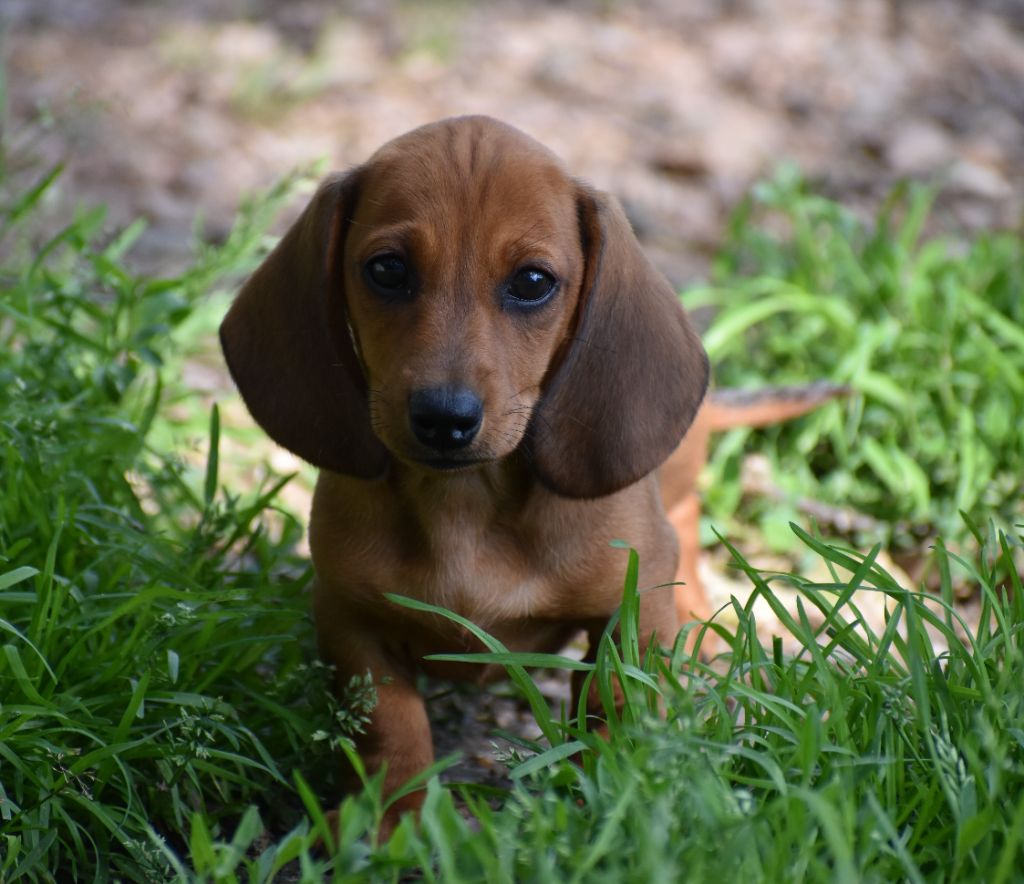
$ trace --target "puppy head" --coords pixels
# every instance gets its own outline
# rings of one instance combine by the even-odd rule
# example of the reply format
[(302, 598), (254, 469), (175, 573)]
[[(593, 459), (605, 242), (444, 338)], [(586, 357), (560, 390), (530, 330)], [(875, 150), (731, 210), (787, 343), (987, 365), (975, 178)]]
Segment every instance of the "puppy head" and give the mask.
[(417, 129), (385, 145), (363, 167), (326, 183), (276, 249), (241, 291), (221, 330), (229, 366), (253, 414), (274, 439), (319, 466), (364, 477), (380, 474), (392, 457), (416, 469), (449, 471), (498, 460), (520, 448), (530, 457), (541, 480), (556, 492), (581, 498), (603, 495), (634, 482), (659, 464), (679, 441), (696, 412), (708, 381), (703, 350), (670, 287), (648, 264), (617, 204), (573, 180), (549, 151), (511, 127), (481, 116), (447, 120)]
[(470, 119), (437, 124), (412, 132), (383, 147), (359, 174), (360, 193), (345, 240), (342, 275), (349, 320), (368, 389), (370, 420), (377, 436), (398, 460), (428, 468), (449, 469), (503, 458), (520, 445), (535, 409), (548, 370), (573, 318), (584, 271), (573, 184), (552, 155), (516, 131), (493, 121)]

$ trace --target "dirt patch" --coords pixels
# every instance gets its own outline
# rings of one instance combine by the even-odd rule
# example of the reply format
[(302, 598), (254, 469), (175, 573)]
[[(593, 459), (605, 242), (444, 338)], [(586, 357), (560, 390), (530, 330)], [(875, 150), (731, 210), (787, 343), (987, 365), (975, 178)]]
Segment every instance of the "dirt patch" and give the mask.
[(37, 151), (69, 162), (65, 192), (74, 200), (107, 202), (115, 224), (142, 215), (152, 223), (142, 245), (147, 261), (177, 260), (187, 253), (195, 213), (205, 215), (209, 237), (223, 234), (243, 194), (261, 188), (296, 166), (324, 157), (331, 168), (345, 168), (366, 158), (382, 142), (416, 125), (448, 115), (479, 111), (505, 118), (556, 150), (575, 172), (621, 197), (648, 248), (676, 284), (702, 277), (731, 208), (752, 182), (786, 157), (796, 161), (829, 192), (854, 205), (869, 205), (900, 176), (942, 181), (946, 184), (945, 219), (951, 226), (1006, 226), (1020, 221), (1024, 162), (1024, 36), (1020, 4), (842, 0), (658, 2), (348, 3), (189, 0), (172, 4), (101, 0), (3, 0), (12, 128), (46, 108), (55, 121)]

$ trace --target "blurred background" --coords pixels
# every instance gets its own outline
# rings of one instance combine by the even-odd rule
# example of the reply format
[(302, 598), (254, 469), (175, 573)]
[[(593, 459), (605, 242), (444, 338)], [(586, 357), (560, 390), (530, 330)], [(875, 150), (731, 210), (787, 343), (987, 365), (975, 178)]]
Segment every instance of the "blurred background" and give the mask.
[(1024, 3), (1019, 0), (647, 0), (585, 0), (492, 2), (387, 0), (176, 0), (0, 0), (8, 81), (8, 127), (41, 116), (49, 123), (43, 135), (33, 128), (33, 150), (47, 161), (64, 159), (63, 192), (71, 202), (105, 202), (115, 225), (142, 216), (150, 222), (135, 256), (157, 266), (186, 259), (195, 216), (202, 213), (206, 238), (223, 238), (243, 194), (264, 188), (295, 167), (323, 157), (332, 169), (357, 164), (387, 139), (429, 120), (464, 113), (485, 113), (506, 119), (557, 151), (577, 173), (621, 198), (650, 253), (674, 283), (682, 287), (704, 277), (730, 211), (752, 183), (786, 160), (796, 161), (819, 191), (853, 208), (871, 209), (896, 179), (910, 177), (943, 184), (940, 206), (931, 223), (969, 230), (1014, 225), (1021, 217), (1024, 163)]

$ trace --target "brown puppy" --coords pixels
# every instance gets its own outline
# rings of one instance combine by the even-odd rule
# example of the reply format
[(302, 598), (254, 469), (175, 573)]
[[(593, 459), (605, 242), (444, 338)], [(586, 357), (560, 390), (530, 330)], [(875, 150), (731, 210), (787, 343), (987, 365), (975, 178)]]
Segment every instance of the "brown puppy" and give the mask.
[[(415, 681), (417, 671), (481, 680), (480, 667), (428, 664), (425, 654), (480, 649), (476, 641), (451, 622), (396, 606), (383, 597), (392, 592), (444, 606), (474, 621), (514, 650), (555, 651), (580, 628), (590, 633), (592, 649), (620, 600), (626, 558), (609, 540), (626, 539), (640, 555), (641, 634), (670, 644), (679, 627), (671, 582), (677, 574), (678, 542), (664, 511), (655, 470), (676, 449), (698, 411), (709, 379), (706, 356), (671, 286), (649, 265), (616, 201), (570, 177), (558, 159), (528, 136), (488, 117), (463, 117), (424, 126), (385, 145), (366, 164), (325, 182), (297, 222), (243, 288), (220, 331), (231, 372), (255, 418), (275, 440), (320, 468), (309, 535), (316, 574), (313, 600), (318, 640), (343, 689), (352, 676), (372, 672), (380, 699), (358, 748), (370, 772), (387, 764), (386, 789), (393, 790), (433, 761), (427, 715)], [(414, 793), (393, 809), (390, 820), (422, 800)]]

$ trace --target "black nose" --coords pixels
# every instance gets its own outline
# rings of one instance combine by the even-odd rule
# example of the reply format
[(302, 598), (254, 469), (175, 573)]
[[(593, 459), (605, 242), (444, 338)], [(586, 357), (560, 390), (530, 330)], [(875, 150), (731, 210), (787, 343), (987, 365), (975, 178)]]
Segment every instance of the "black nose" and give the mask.
[(409, 404), (410, 421), (414, 435), (423, 444), (438, 451), (447, 452), (463, 448), (469, 445), (475, 437), (482, 423), (483, 407), (479, 397), (470, 390), (462, 387), (440, 387), (416, 390), (410, 395)]

